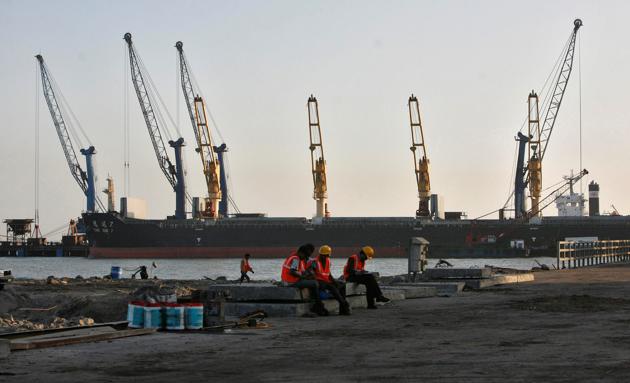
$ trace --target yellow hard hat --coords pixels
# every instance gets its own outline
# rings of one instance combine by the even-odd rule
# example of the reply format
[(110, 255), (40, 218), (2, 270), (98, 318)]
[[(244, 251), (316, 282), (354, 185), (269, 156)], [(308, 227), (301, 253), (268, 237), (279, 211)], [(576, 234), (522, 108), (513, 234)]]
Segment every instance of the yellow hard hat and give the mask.
[(327, 245), (324, 245), (319, 248), (319, 254), (324, 255), (330, 255), (332, 251), (331, 247)]
[(372, 259), (374, 255), (375, 251), (374, 250), (371, 246), (363, 246), (361, 250), (367, 257), (368, 259)]

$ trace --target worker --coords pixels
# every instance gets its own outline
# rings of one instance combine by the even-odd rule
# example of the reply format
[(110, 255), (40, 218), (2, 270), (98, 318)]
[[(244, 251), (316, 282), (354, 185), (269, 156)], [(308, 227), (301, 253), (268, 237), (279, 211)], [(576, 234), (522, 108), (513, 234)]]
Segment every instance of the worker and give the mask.
[(293, 287), (300, 289), (305, 288), (309, 290), (310, 296), (316, 301), (311, 308), (311, 311), (318, 315), (325, 316), (329, 314), (321, 301), (319, 293), (319, 285), (312, 274), (306, 268), (307, 262), (314, 250), (314, 246), (309, 243), (301, 246), (295, 251), (290, 254), (284, 261), (282, 265), (281, 278), (283, 285)]
[(375, 301), (382, 302), (389, 302), (390, 300), (383, 296), (382, 292), (377, 282), (374, 274), (366, 271), (365, 266), (366, 261), (373, 258), (375, 252), (373, 248), (369, 246), (363, 246), (358, 254), (354, 254), (349, 257), (343, 271), (345, 281), (365, 285), (366, 287), (367, 309), (377, 309)]
[(240, 269), (241, 273), (240, 282), (241, 284), (246, 278), (247, 282), (250, 282), (250, 277), (248, 276), (248, 272), (254, 273), (254, 271), (250, 264), (249, 265), (250, 254), (246, 253), (240, 263)]
[(344, 296), (340, 291), (340, 287), (330, 272), (331, 268), (331, 263), (330, 258), (332, 251), (331, 247), (327, 245), (324, 245), (319, 248), (319, 253), (317, 257), (309, 261), (307, 265), (307, 268), (312, 271), (319, 285), (320, 291), (328, 291), (339, 303), (340, 308), (339, 313), (341, 315), (350, 315), (350, 307)]
[(141, 279), (144, 280), (148, 279), (148, 276), (147, 267), (143, 265), (138, 267), (131, 277), (133, 279), (135, 279), (136, 275), (139, 274)]

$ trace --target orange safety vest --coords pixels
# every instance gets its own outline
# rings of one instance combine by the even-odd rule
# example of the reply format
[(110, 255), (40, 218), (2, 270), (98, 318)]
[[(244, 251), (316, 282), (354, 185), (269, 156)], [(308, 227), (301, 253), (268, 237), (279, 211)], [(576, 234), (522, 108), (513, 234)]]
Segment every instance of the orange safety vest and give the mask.
[(352, 254), (348, 259), (345, 266), (343, 271), (344, 279), (346, 280), (348, 279), (350, 275), (349, 262), (351, 259), (354, 261), (354, 271), (364, 271), (365, 264), (365, 260), (363, 262), (357, 254)]
[(241, 262), (241, 271), (242, 273), (246, 273), (250, 271), (252, 271), (252, 269), (250, 265), (248, 260), (244, 259)]
[(323, 269), (318, 257), (308, 262), (308, 269), (314, 266), (315, 278), (316, 280), (325, 282), (330, 283), (330, 258), (327, 256), (325, 264)]
[(305, 264), (304, 260), (301, 260), (297, 254), (297, 252), (293, 252), (287, 257), (283, 263), (281, 273), (281, 280), (288, 283), (295, 283), (299, 281), (299, 278), (291, 274), (291, 265), (296, 259), (299, 261), (298, 272), (303, 273), (305, 269)]

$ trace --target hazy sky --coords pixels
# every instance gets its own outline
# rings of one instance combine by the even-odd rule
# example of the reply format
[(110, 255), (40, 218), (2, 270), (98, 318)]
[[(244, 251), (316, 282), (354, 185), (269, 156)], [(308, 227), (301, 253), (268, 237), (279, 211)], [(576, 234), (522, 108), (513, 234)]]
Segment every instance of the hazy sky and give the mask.
[[(630, 3), (624, 1), (286, 1), (0, 1), (0, 111), (2, 116), (0, 217), (32, 217), (34, 208), (34, 140), (37, 124), (35, 99), (40, 104), (41, 174), (40, 214), (44, 233), (63, 224), (85, 208), (84, 197), (69, 172), (43, 97), (36, 93), (36, 55), (41, 52), (64, 95), (96, 147), (101, 189), (108, 173), (115, 178), (118, 198), (123, 194), (123, 103), (126, 51), (123, 34), (130, 31), (140, 54), (173, 116), (179, 115), (180, 128), (186, 141), (187, 178), (191, 195), (203, 196), (205, 188), (198, 158), (192, 147), (194, 138), (177, 82), (175, 41), (182, 40), (192, 69), (230, 149), (232, 194), (243, 212), (265, 212), (272, 216), (312, 216), (314, 209), (309, 157), (306, 101), (311, 92), (318, 98), (328, 170), (329, 208), (334, 216), (412, 216), (417, 206), (406, 101), (412, 92), (419, 97), (430, 161), (432, 191), (444, 196), (446, 210), (467, 212), (471, 218), (500, 207), (510, 192), (516, 133), (526, 116), (527, 93), (542, 86), (570, 33), (576, 16), (583, 19), (575, 70), (543, 166), (543, 185), (550, 185), (579, 166), (578, 143), (579, 111), (578, 54), (581, 60), (584, 165), (601, 185), (601, 210), (609, 210), (612, 202), (623, 214), (630, 210), (627, 194), (630, 133), (630, 54), (627, 25)], [(134, 92), (130, 87), (131, 171), (130, 195), (148, 200), (150, 217), (163, 217), (174, 212), (174, 194), (158, 167)]]

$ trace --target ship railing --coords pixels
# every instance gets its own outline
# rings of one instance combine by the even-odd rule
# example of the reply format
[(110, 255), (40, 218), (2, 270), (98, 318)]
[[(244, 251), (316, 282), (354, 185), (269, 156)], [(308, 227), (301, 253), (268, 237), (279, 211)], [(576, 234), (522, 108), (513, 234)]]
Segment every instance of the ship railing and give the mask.
[(605, 240), (601, 241), (559, 241), (558, 246), (557, 265), (558, 269), (587, 267), (600, 264), (624, 262), (630, 261), (630, 240)]

